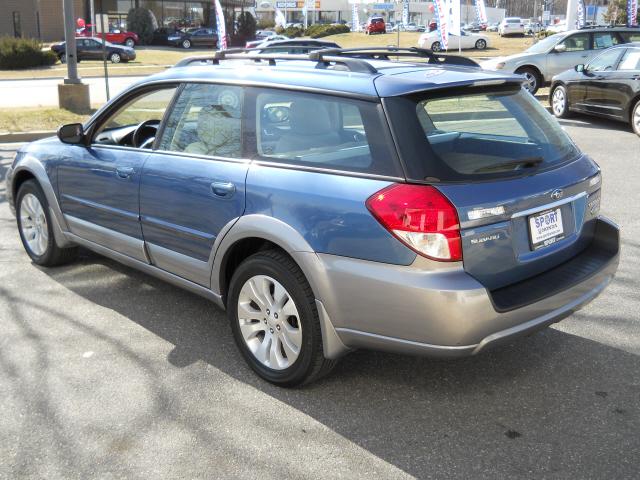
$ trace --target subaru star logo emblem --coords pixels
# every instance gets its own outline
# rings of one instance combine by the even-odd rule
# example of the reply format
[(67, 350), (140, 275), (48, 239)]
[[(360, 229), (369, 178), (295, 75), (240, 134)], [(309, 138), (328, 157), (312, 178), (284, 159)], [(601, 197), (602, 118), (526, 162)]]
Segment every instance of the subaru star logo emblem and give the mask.
[(563, 196), (563, 190), (559, 189), (555, 189), (551, 194), (551, 198), (555, 200), (558, 200), (562, 198)]

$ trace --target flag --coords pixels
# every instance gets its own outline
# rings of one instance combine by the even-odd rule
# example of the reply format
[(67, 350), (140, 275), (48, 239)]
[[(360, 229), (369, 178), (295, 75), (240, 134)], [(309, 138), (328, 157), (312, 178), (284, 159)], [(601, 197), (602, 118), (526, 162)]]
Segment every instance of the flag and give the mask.
[(448, 16), (447, 0), (434, 0), (433, 4), (434, 6), (434, 12), (440, 39), (441, 48), (445, 50), (448, 48), (448, 35), (449, 31)]
[(276, 9), (275, 14), (275, 25), (284, 28), (286, 27), (286, 18), (284, 14), (280, 9)]
[(577, 11), (577, 24), (578, 28), (583, 28), (585, 25), (585, 11), (584, 0), (578, 0)]
[(637, 19), (638, 4), (638, 0), (628, 0), (627, 5), (627, 26), (636, 26), (638, 22)]
[(488, 21), (484, 0), (475, 0), (475, 4), (476, 12), (479, 24), (480, 23), (487, 23)]
[(402, 21), (404, 26), (406, 27), (409, 22), (409, 0), (403, 0), (402, 17)]
[(359, 31), (359, 18), (358, 5), (359, 4), (355, 3), (352, 6), (352, 27), (350, 31), (355, 32)]
[(218, 50), (227, 50), (227, 44), (226, 27), (225, 23), (224, 14), (221, 5), (220, 0), (215, 0), (215, 9), (217, 30), (218, 42)]
[(460, 0), (449, 0), (449, 33), (454, 35), (461, 36), (461, 9)]

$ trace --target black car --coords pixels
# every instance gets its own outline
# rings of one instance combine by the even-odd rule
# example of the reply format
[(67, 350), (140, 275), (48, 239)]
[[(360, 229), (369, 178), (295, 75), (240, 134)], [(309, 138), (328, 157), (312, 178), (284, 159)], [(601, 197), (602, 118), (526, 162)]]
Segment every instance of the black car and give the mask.
[(273, 41), (260, 46), (265, 48), (259, 51), (261, 53), (277, 53), (300, 54), (306, 54), (311, 51), (326, 48), (340, 48), (340, 46), (334, 42), (310, 39), (292, 39), (288, 40)]
[(180, 47), (187, 49), (194, 47), (210, 47), (215, 48), (218, 44), (218, 36), (214, 29), (210, 28), (196, 28), (183, 31), (176, 31), (173, 35), (168, 36), (167, 40), (168, 44), (176, 47)]
[(549, 102), (556, 117), (564, 118), (575, 112), (590, 114), (630, 123), (635, 133), (640, 136), (640, 42), (617, 46), (607, 49), (586, 65), (581, 64), (554, 77), (551, 84)]
[(167, 45), (171, 45), (168, 39), (169, 37), (173, 37), (180, 36), (182, 32), (178, 29), (173, 27), (161, 27), (153, 31), (153, 37), (151, 43), (153, 45), (161, 45), (165, 46)]
[[(103, 47), (102, 40), (94, 37), (87, 38), (85, 37), (76, 38), (77, 57), (77, 61), (88, 60), (100, 60), (107, 59), (114, 63), (127, 62), (136, 58), (136, 54), (134, 49), (129, 47), (116, 45), (107, 42), (103, 53)], [(62, 63), (66, 63), (66, 42), (59, 42), (51, 46), (51, 50), (56, 54)]]

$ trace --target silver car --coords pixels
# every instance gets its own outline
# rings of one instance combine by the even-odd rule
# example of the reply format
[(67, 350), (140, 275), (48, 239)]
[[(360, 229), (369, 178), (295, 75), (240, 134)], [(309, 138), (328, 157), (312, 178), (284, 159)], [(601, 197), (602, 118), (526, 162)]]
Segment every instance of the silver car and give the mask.
[(492, 70), (501, 70), (506, 72), (522, 74), (528, 79), (524, 87), (533, 94), (542, 86), (550, 83), (552, 77), (579, 64), (586, 64), (604, 49), (623, 43), (640, 40), (640, 30), (636, 28), (595, 28), (570, 31), (556, 34), (546, 38), (528, 48), (524, 53), (491, 59), (481, 63), (482, 68)]

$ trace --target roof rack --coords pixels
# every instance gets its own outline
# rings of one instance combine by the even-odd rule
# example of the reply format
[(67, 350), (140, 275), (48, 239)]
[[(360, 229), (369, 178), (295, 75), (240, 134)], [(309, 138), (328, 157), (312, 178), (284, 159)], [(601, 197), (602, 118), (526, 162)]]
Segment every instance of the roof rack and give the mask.
[(208, 64), (219, 65), (222, 60), (252, 60), (257, 63), (267, 61), (269, 65), (276, 66), (276, 60), (299, 61), (309, 61), (317, 63), (316, 68), (327, 68), (334, 64), (342, 65), (352, 72), (367, 73), (371, 74), (379, 72), (368, 60), (389, 60), (393, 57), (400, 58), (415, 57), (428, 59), (428, 63), (478, 67), (477, 63), (471, 59), (464, 57), (452, 55), (439, 54), (427, 49), (387, 47), (377, 48), (352, 48), (348, 49), (334, 48), (326, 48), (312, 51), (307, 54), (269, 53), (269, 47), (247, 49), (240, 48), (217, 51), (210, 55), (188, 57), (177, 63), (174, 67), (182, 67), (195, 64)]

